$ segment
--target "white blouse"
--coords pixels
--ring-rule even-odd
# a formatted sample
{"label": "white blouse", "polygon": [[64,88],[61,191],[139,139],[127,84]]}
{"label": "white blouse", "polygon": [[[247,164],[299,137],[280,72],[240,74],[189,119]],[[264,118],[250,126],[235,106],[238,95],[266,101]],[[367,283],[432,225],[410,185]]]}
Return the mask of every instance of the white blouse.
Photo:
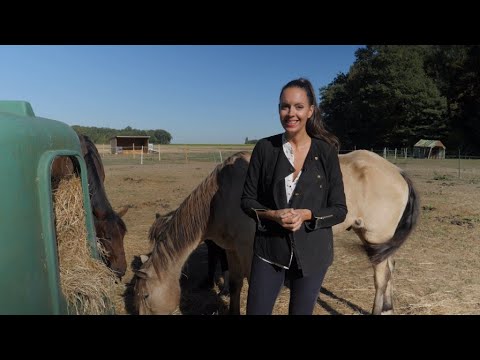
{"label": "white blouse", "polygon": [[[285,177],[285,188],[286,192],[287,202],[290,206],[290,200],[299,178],[302,173],[302,169],[297,175],[296,179],[293,179],[293,173]],[[294,155],[292,146],[286,139],[285,134],[282,135],[283,150],[287,158],[293,167],[295,168],[294,161]]]}

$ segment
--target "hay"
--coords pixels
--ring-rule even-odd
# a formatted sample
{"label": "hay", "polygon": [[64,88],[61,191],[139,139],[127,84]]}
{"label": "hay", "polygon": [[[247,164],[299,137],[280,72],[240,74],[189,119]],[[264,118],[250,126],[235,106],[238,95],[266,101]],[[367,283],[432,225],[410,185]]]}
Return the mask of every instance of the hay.
{"label": "hay", "polygon": [[[68,304],[70,314],[102,314],[115,312],[111,302],[121,290],[122,284],[117,284],[115,274],[100,260],[96,259],[91,255],[90,246],[87,240],[87,234],[80,177],[74,176],[68,178],[62,178],[53,193],[54,210],[56,222],[57,244],[59,256],[60,280],[62,291]],[[106,253],[101,245],[97,240],[97,248],[100,254]]]}

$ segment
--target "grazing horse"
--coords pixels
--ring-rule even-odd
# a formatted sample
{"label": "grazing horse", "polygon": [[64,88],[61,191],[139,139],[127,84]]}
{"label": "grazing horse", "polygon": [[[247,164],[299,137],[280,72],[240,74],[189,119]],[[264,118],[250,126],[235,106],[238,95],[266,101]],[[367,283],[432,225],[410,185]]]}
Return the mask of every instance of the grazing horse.
{"label": "grazing horse", "polygon": [[[240,200],[250,157],[245,151],[232,156],[219,165],[182,203],[169,219],[161,224],[153,223],[150,234],[154,241],[154,246],[150,257],[142,256],[143,266],[136,272],[135,301],[140,314],[170,314],[179,306],[180,293],[179,280],[184,263],[202,240],[210,239],[226,250],[230,273],[230,314],[240,314],[240,294],[244,276],[249,279],[255,229],[255,222],[240,209]],[[374,269],[375,296],[372,314],[393,314],[393,288],[392,284],[394,265],[393,255],[411,233],[417,221],[419,213],[419,203],[417,194],[410,179],[402,170],[376,154],[363,150],[357,150],[339,157],[348,209],[348,213],[344,222],[333,227],[333,234],[352,229],[361,240]]]}
{"label": "grazing horse", "polygon": [[[84,159],[86,164],[90,198],[93,215],[95,229],[97,237],[105,249],[107,253],[103,259],[107,266],[113,270],[120,279],[125,274],[127,267],[126,258],[124,248],[124,237],[127,231],[126,226],[121,217],[128,211],[128,207],[124,207],[117,212],[114,211],[107,197],[104,186],[105,174],[103,164],[99,152],[91,140],[86,136],[78,134]],[[77,164],[68,157],[57,157],[52,164],[51,174],[54,182],[66,175],[71,175],[79,171]]]}

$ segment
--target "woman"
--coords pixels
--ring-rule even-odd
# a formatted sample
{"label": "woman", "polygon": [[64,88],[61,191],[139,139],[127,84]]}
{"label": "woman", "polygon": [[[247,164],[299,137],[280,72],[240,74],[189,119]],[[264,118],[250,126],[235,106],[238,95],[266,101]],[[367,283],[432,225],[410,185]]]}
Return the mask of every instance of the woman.
{"label": "woman", "polygon": [[312,85],[307,79],[301,78],[289,82],[281,89],[279,105],[280,121],[286,132],[259,140],[254,148],[244,186],[241,204],[243,210],[257,222],[247,304],[247,314],[271,314],[277,297],[285,279],[290,281],[290,295],[289,314],[312,314],[324,277],[333,260],[333,247],[332,226],[344,221],[347,211],[343,182],[338,157],[338,139],[324,128]]}

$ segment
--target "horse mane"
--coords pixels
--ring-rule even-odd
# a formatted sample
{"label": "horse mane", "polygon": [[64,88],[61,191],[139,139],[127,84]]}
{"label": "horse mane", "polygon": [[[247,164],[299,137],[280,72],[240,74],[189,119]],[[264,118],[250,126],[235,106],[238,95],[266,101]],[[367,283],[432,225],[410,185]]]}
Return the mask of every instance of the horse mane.
{"label": "horse mane", "polygon": [[104,221],[116,221],[125,233],[127,231],[126,226],[123,220],[113,209],[107,197],[104,185],[105,174],[100,155],[96,147],[89,137],[85,135],[78,134],[84,154],[84,158],[87,168],[87,174],[89,187],[89,191],[92,209],[94,216],[95,227],[100,227]]}
{"label": "horse mane", "polygon": [[155,242],[155,238],[159,235],[161,230],[168,222],[171,218],[175,212],[175,210],[173,210],[163,216],[157,213],[156,215],[156,219],[153,225],[150,227],[148,235],[149,241],[152,246]]}
{"label": "horse mane", "polygon": [[105,173],[102,160],[98,150],[95,145],[88,136],[79,134],[78,135],[81,145],[82,151],[85,159],[88,154],[88,161],[87,166],[89,166],[97,173],[102,184],[104,183],[105,177]]}
{"label": "horse mane", "polygon": [[160,269],[166,269],[169,264],[178,261],[184,250],[190,247],[197,246],[201,238],[207,227],[210,214],[210,207],[211,201],[218,189],[218,175],[225,166],[233,165],[237,159],[249,160],[250,155],[247,151],[242,151],[231,156],[222,163],[216,166],[214,170],[194,189],[180,205],[177,209],[162,217],[158,217],[150,229],[149,234],[150,241],[153,242],[153,247],[151,259],[158,277],[161,278],[161,274]]}

